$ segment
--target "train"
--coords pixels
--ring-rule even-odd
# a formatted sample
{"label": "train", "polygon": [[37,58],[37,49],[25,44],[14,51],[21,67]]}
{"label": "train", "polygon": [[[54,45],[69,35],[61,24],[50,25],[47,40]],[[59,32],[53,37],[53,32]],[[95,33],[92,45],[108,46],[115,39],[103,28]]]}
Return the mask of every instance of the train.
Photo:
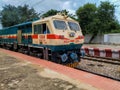
{"label": "train", "polygon": [[64,14],[60,14],[60,13],[55,15],[43,18],[38,19],[38,20],[26,22],[12,26],[5,28],[1,29],[0,32],[0,46],[8,49],[21,52],[25,54],[35,55],[36,56],[42,59],[65,65],[67,66],[74,67],[78,65],[81,60],[80,59],[81,55],[80,50],[84,42],[84,36],[83,36],[81,28],[78,22]]}

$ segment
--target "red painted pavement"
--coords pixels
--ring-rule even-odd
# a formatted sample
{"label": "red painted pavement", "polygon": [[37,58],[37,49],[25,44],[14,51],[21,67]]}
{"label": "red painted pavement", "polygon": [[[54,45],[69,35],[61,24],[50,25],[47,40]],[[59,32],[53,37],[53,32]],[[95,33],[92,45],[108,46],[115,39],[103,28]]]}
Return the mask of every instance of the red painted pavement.
{"label": "red painted pavement", "polygon": [[111,79],[106,78],[92,74],[85,72],[77,70],[72,68],[57,64],[44,60],[40,59],[30,56],[19,53],[13,52],[8,50],[0,49],[0,51],[1,51],[8,54],[13,56],[17,58],[20,58],[22,60],[26,60],[38,65],[42,66],[43,67],[48,68],[57,72],[65,75],[69,77],[80,81],[81,82],[86,83],[92,85],[92,86],[102,90],[120,90],[120,83],[119,81],[115,81]]}

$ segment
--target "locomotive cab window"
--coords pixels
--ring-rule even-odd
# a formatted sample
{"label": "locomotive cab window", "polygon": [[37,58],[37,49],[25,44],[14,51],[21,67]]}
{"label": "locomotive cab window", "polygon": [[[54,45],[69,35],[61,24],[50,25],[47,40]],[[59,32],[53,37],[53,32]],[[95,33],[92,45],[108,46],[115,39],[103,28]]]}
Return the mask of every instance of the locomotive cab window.
{"label": "locomotive cab window", "polygon": [[62,30],[66,30],[67,29],[67,25],[66,25],[65,21],[55,20],[53,22],[56,29]]}
{"label": "locomotive cab window", "polygon": [[34,33],[37,34],[46,34],[50,33],[48,26],[47,27],[46,23],[42,24],[40,24],[34,25]]}
{"label": "locomotive cab window", "polygon": [[68,24],[71,30],[78,31],[80,30],[79,25],[76,23],[72,22],[68,22]]}

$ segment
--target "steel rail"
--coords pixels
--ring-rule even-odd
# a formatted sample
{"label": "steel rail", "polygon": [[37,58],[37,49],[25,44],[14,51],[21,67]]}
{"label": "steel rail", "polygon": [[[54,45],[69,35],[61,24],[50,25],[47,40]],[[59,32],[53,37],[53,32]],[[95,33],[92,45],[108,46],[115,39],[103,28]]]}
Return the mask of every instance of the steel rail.
{"label": "steel rail", "polygon": [[120,60],[118,59],[113,59],[100,57],[87,56],[83,57],[84,60],[87,60],[100,62],[112,64],[116,65],[120,65]]}

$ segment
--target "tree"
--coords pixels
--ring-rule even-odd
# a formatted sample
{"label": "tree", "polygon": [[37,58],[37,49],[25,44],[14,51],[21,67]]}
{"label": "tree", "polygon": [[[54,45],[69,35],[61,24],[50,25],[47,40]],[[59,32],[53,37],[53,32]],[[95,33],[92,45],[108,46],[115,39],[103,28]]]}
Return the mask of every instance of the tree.
{"label": "tree", "polygon": [[2,26],[5,27],[13,25],[17,23],[18,23],[19,19],[18,21],[18,15],[17,11],[16,13],[17,9],[15,6],[7,5],[2,8],[4,8],[1,13],[2,17],[1,22],[2,20]]}
{"label": "tree", "polygon": [[20,6],[16,7],[11,5],[5,5],[3,8],[2,12],[1,10],[2,20],[1,19],[3,27],[7,27],[12,26],[16,24],[17,24],[30,20],[34,18],[38,18],[39,16],[39,14],[35,12],[36,11],[32,8],[28,8],[30,7],[28,5]]}
{"label": "tree", "polygon": [[50,16],[55,15],[58,13],[61,13],[67,15],[72,18],[75,19],[76,19],[75,16],[75,15],[69,13],[69,11],[65,10],[63,10],[59,11],[52,9],[48,11],[42,15],[42,17],[46,17]]}
{"label": "tree", "polygon": [[98,13],[97,14],[100,21],[100,26],[102,27],[99,27],[101,33],[107,33],[112,31],[110,30],[117,29],[117,25],[114,25],[118,23],[117,22],[115,18],[115,6],[109,2],[107,1],[105,2],[101,2],[100,6],[98,8]]}
{"label": "tree", "polygon": [[59,11],[51,9],[51,10],[48,11],[42,15],[42,17],[46,17],[54,15],[56,15]]}
{"label": "tree", "polygon": [[73,19],[76,20],[75,15],[69,13],[69,11],[67,11],[66,9],[64,10],[59,11],[64,14]]}
{"label": "tree", "polygon": [[33,8],[29,8],[29,6],[28,5],[24,5],[22,8],[22,6],[18,6],[18,11],[20,15],[19,17],[20,21],[21,22],[28,21],[32,20],[36,18],[40,18],[39,17],[40,14],[36,13],[36,12]]}
{"label": "tree", "polygon": [[89,43],[98,35],[96,34],[110,33],[112,30],[112,33],[115,29],[115,33],[118,28],[119,30],[120,25],[116,19],[115,18],[115,6],[109,2],[107,1],[105,2],[101,2],[101,3],[97,8],[95,4],[92,4],[88,3],[84,5],[85,6],[79,8],[76,12],[77,16],[78,16],[78,20],[83,30],[84,35],[87,34],[92,34],[92,38],[91,38]]}
{"label": "tree", "polygon": [[82,7],[79,8],[76,12],[76,14],[78,18],[78,20],[80,24],[82,29],[83,29],[83,33],[85,34],[92,33],[97,33],[97,29],[96,24],[100,23],[99,22],[99,21],[96,17],[97,8],[95,4],[92,4],[88,3],[86,4]]}

